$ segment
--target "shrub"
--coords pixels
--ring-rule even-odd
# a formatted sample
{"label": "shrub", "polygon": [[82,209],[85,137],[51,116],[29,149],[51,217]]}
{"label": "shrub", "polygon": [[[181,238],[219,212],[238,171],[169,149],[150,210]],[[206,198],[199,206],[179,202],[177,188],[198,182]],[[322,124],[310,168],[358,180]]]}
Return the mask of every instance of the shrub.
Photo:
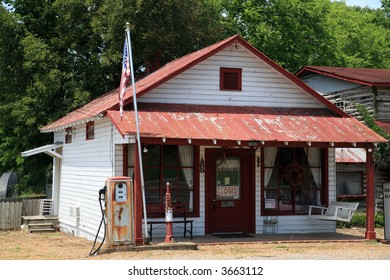
{"label": "shrub", "polygon": [[[355,213],[350,222],[342,222],[338,221],[337,224],[337,228],[343,228],[362,227],[366,227],[366,214],[364,213]],[[376,214],[375,217],[375,227],[378,228],[384,227],[384,218],[383,214]]]}

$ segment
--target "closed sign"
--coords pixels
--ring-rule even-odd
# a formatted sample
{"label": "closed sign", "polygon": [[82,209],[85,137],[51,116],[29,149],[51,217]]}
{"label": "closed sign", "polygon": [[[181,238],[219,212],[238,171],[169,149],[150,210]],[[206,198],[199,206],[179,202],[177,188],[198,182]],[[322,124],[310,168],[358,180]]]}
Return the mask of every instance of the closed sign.
{"label": "closed sign", "polygon": [[226,199],[230,198],[233,199],[240,199],[239,186],[217,186],[216,193],[217,191],[217,199]]}

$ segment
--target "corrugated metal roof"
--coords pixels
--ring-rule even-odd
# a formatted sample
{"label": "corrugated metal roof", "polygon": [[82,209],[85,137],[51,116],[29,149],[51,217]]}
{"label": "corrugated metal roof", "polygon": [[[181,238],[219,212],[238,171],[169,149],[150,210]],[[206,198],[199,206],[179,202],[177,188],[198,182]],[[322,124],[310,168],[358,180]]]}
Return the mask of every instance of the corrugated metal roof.
{"label": "corrugated metal roof", "polygon": [[[141,96],[179,74],[211,56],[230,45],[238,43],[245,47],[256,56],[276,70],[332,110],[341,116],[346,116],[348,115],[311,88],[305,83],[274,62],[247,42],[240,35],[235,35],[224,40],[192,53],[177,59],[167,64],[155,72],[136,82],[136,90],[137,96]],[[41,128],[41,132],[51,132],[98,118],[108,110],[119,109],[118,88],[92,101],[86,105],[47,125]],[[132,87],[128,86],[126,90],[125,100],[124,104],[129,104],[133,102],[132,93]]]}
{"label": "corrugated metal roof", "polygon": [[359,68],[334,67],[320,66],[305,66],[299,70],[296,74],[297,77],[304,75],[308,72],[311,72],[351,82],[364,85],[373,86],[390,86],[390,69]]}
{"label": "corrugated metal roof", "polygon": [[[213,54],[222,48],[236,41],[239,36],[236,35],[200,50],[175,60],[167,64],[161,68],[142,79],[136,82],[136,91],[138,97],[161,84],[204,59]],[[74,125],[79,123],[83,123],[98,117],[103,113],[110,109],[118,109],[119,103],[118,93],[119,87],[94,100],[82,107],[70,113],[56,121],[43,127],[40,132],[51,132],[56,130],[63,129],[68,126]],[[129,85],[126,89],[125,98],[125,104],[132,103],[132,87]]]}
{"label": "corrugated metal roof", "polygon": [[364,149],[360,148],[337,148],[336,151],[336,162],[339,163],[365,163],[366,161],[366,152]]}
{"label": "corrugated metal roof", "polygon": [[383,129],[386,133],[390,135],[390,121],[375,121],[376,124]]}
{"label": "corrugated metal roof", "polygon": [[[266,108],[254,107],[208,106],[153,104],[139,104],[139,124],[141,137],[204,140],[208,139],[249,141],[254,140],[270,142],[310,142],[314,143],[323,142],[332,142],[347,146],[354,142],[358,144],[380,142],[386,142],[386,140],[352,117],[346,118],[339,117],[327,109]],[[122,135],[134,135],[136,131],[133,111],[127,111],[121,119],[119,111],[108,111],[108,116]]]}

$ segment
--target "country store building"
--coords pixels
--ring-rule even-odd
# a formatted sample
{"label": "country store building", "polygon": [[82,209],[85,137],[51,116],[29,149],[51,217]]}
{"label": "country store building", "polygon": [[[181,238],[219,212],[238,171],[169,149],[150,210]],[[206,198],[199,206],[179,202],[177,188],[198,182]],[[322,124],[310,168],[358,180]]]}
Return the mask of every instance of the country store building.
{"label": "country store building", "polygon": [[[136,83],[137,102],[142,152],[146,210],[164,203],[166,181],[172,184],[172,203],[185,204],[188,216],[193,220],[193,236],[225,232],[264,233],[265,219],[271,216],[277,220],[277,229],[274,233],[296,233],[335,232],[336,222],[308,218],[309,205],[327,205],[336,199],[336,180],[335,149],[342,147],[358,147],[366,150],[367,192],[367,216],[366,239],[375,239],[374,216],[374,151],[376,143],[387,141],[331,103],[299,79],[285,70],[252,46],[240,36],[236,35],[171,62]],[[30,153],[47,152],[53,156],[53,197],[55,204],[55,214],[59,216],[61,230],[91,239],[95,236],[101,217],[97,196],[107,178],[115,176],[128,176],[134,179],[135,244],[143,244],[143,210],[139,171],[135,118],[132,101],[132,89],[129,85],[126,94],[124,117],[119,114],[118,88],[108,93],[40,129],[44,133],[54,133],[54,144],[35,149]],[[165,236],[165,227],[154,230],[153,236]],[[182,231],[174,228],[175,234],[182,235]],[[150,214],[147,219],[152,221],[157,218]],[[75,207],[79,214],[73,215]]]}

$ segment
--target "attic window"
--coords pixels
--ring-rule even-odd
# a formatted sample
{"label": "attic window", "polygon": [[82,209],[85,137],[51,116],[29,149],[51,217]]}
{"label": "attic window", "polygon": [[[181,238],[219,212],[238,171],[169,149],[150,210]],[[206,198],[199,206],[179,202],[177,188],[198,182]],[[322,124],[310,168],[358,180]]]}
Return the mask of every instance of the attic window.
{"label": "attic window", "polygon": [[228,90],[241,91],[242,89],[242,69],[240,68],[220,68],[220,90]]}
{"label": "attic window", "polygon": [[334,104],[339,108],[344,111],[346,110],[347,106],[347,102],[343,100],[338,99]]}
{"label": "attic window", "polygon": [[73,132],[72,127],[69,127],[65,129],[65,141],[66,145],[68,143],[72,143],[72,138]]}
{"label": "attic window", "polygon": [[94,139],[94,123],[95,122],[91,121],[86,124],[86,140],[89,140]]}

